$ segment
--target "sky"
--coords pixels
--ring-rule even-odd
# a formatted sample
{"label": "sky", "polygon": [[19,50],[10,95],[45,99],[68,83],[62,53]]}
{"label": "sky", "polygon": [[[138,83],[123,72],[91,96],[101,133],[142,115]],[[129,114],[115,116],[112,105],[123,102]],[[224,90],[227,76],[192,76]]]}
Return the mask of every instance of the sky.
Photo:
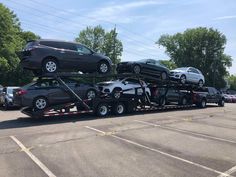
{"label": "sky", "polygon": [[58,1],[52,0],[0,0],[0,3],[2,3],[15,12],[20,20],[22,29],[26,31],[31,31],[46,39],[58,39],[72,41],[78,36],[79,32],[89,26],[95,26],[100,25],[108,31],[116,27],[118,34],[118,38],[122,41],[124,50],[122,56],[122,61],[131,61],[145,58],[164,59],[169,59],[164,48],[155,44],[161,35],[166,34],[174,34],[178,32],[184,32],[187,28],[205,27],[217,29],[227,37],[227,43],[225,49],[225,53],[233,57],[233,63],[232,67],[228,69],[231,74],[236,74],[236,1],[234,0],[105,0],[62,0]]}

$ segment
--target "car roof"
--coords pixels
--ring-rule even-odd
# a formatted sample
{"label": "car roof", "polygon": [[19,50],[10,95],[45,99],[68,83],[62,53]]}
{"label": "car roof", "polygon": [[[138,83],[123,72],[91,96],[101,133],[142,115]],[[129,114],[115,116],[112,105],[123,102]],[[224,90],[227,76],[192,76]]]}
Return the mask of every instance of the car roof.
{"label": "car roof", "polygon": [[47,42],[57,42],[66,43],[79,44],[84,45],[78,42],[75,42],[63,40],[53,39],[39,39],[37,40],[33,40],[28,42],[35,42],[33,41],[38,42],[44,41]]}

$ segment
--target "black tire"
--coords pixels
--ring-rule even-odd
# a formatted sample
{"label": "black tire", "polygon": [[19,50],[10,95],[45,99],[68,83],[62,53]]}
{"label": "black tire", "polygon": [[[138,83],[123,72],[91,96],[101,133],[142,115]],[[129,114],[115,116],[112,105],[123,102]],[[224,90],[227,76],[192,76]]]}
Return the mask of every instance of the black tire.
{"label": "black tire", "polygon": [[225,103],[224,99],[220,99],[222,100],[219,100],[218,104],[220,107],[224,107],[224,103]]}
{"label": "black tire", "polygon": [[181,75],[180,79],[180,83],[183,84],[187,83],[186,82],[186,76],[185,75]]}
{"label": "black tire", "polygon": [[206,108],[206,103],[207,105],[206,99],[202,99],[198,105],[198,107],[202,108]]}
{"label": "black tire", "polygon": [[86,98],[89,99],[94,99],[97,95],[97,94],[96,90],[92,89],[88,89],[86,93]]}
{"label": "black tire", "polygon": [[161,71],[160,78],[162,80],[168,80],[169,78],[168,74],[164,71],[162,73]]}
{"label": "black tire", "polygon": [[51,58],[53,59],[48,58],[50,59],[46,59],[43,63],[43,67],[42,65],[43,71],[45,73],[56,73],[57,72],[59,68],[58,63],[55,59]]}
{"label": "black tire", "polygon": [[137,65],[137,64],[133,66],[133,73],[136,74],[140,74],[141,73],[141,69],[140,65]]}
{"label": "black tire", "polygon": [[9,109],[9,105],[6,99],[3,105],[5,111]]}
{"label": "black tire", "polygon": [[100,61],[98,64],[97,69],[98,73],[102,74],[106,74],[109,73],[111,68],[110,67],[109,63],[106,61]]}
{"label": "black tire", "polygon": [[33,104],[33,108],[37,110],[43,110],[48,107],[48,102],[47,98],[43,97],[38,97],[34,99]]}
{"label": "black tire", "polygon": [[181,98],[180,105],[187,105],[188,103],[188,101],[186,97],[185,96]]}
{"label": "black tire", "polygon": [[125,105],[122,103],[119,103],[115,104],[112,108],[112,112],[116,115],[121,115],[125,113],[126,109],[125,110]]}
{"label": "black tire", "polygon": [[105,103],[100,103],[97,107],[96,112],[97,116],[102,117],[103,117],[107,116],[109,112],[109,108],[107,104]]}
{"label": "black tire", "polygon": [[199,87],[203,87],[204,84],[202,78],[200,81],[199,79],[198,85]]}
{"label": "black tire", "polygon": [[159,99],[159,106],[165,106],[166,104],[166,98],[164,96],[160,96],[162,97]]}
{"label": "black tire", "polygon": [[121,98],[122,94],[122,89],[120,88],[114,88],[112,92],[112,97],[116,99],[117,99]]}

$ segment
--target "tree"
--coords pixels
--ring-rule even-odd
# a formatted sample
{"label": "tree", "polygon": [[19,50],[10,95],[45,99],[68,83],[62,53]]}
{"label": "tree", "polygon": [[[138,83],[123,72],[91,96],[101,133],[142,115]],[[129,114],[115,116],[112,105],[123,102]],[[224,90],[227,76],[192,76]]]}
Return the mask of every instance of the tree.
{"label": "tree", "polygon": [[122,43],[117,37],[117,35],[116,28],[115,28],[109,32],[106,32],[100,25],[93,28],[94,27],[88,27],[80,32],[78,37],[74,40],[77,42],[79,42],[87,46],[92,49],[96,52],[105,54],[107,56],[111,59],[114,64],[117,64],[120,60],[120,58],[122,54],[123,48]]}
{"label": "tree", "polygon": [[176,64],[171,60],[160,60],[160,63],[169,69],[172,70],[177,68]]}
{"label": "tree", "polygon": [[235,90],[236,90],[236,75],[230,75],[228,79],[229,85],[230,85],[230,89]]}
{"label": "tree", "polygon": [[193,29],[188,29],[182,33],[178,33],[173,35],[162,35],[157,42],[158,44],[163,46],[166,48],[166,52],[175,63],[179,67],[188,66],[192,66],[197,68],[201,70],[205,77],[207,85],[211,85],[220,88],[224,87],[226,83],[225,82],[224,78],[228,73],[226,68],[232,66],[232,58],[224,53],[226,42],[226,37],[221,33],[217,30],[210,28],[206,28],[200,27]]}
{"label": "tree", "polygon": [[19,65],[20,60],[17,55],[17,52],[21,50],[26,43],[26,40],[39,38],[31,32],[24,32],[20,27],[20,23],[18,19],[15,14],[2,4],[0,2],[0,58],[0,83],[3,85],[21,85],[31,81],[33,77],[32,73],[27,72],[23,72]]}

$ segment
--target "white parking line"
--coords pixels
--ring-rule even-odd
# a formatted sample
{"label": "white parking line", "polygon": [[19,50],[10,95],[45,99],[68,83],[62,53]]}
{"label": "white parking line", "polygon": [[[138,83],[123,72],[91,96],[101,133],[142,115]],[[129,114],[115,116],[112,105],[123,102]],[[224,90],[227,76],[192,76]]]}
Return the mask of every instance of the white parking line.
{"label": "white parking line", "polygon": [[[167,153],[153,148],[148,147],[148,146],[137,143],[131,140],[120,137],[116,135],[110,134],[107,135],[120,140],[134,145],[151,151],[156,152],[168,157],[184,162],[201,168],[209,171],[214,172],[220,175],[224,175],[226,177],[231,175],[229,175],[224,173],[206,166],[190,161],[173,155]],[[85,126],[85,128],[101,133],[104,135],[108,134],[107,133],[103,131],[97,129],[89,126]]]}
{"label": "white parking line", "polygon": [[225,142],[230,143],[236,144],[236,141],[229,140],[213,136],[203,134],[189,131],[175,128],[167,126],[165,126],[158,124],[147,122],[145,121],[135,120],[133,121],[138,122],[146,125],[150,125],[156,127],[158,127],[169,130],[176,131],[183,133],[189,134],[201,137],[212,139]]}
{"label": "white parking line", "polygon": [[22,150],[23,151],[39,166],[49,177],[56,177],[42,162],[27,149],[15,136],[10,136],[10,137]]}
{"label": "white parking line", "polygon": [[[223,173],[229,175],[230,175],[234,173],[235,171],[236,173],[236,166],[235,166],[231,168],[225,172]],[[226,177],[222,174],[217,177]]]}

